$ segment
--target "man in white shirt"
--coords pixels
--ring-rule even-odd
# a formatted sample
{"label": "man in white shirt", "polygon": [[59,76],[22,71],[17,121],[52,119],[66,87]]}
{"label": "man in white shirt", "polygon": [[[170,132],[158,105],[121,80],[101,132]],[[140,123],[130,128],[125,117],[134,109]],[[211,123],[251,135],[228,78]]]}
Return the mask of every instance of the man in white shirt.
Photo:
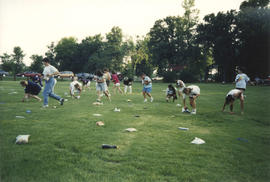
{"label": "man in white shirt", "polygon": [[223,113],[225,109],[226,104],[227,105],[230,104],[230,113],[233,114],[233,104],[236,99],[240,99],[241,113],[242,114],[243,114],[244,106],[244,101],[243,90],[237,89],[232,89],[231,92],[230,90],[226,96],[224,104],[222,110]]}
{"label": "man in white shirt", "polygon": [[188,95],[189,96],[190,104],[192,108],[191,114],[196,114],[196,100],[198,96],[199,98],[200,92],[200,88],[198,86],[194,85],[190,85],[190,86],[184,88],[183,91],[183,100],[184,108],[185,112],[187,109],[186,102],[185,103],[186,95]]}
{"label": "man in white shirt", "polygon": [[[79,99],[81,94],[82,88],[82,84],[77,81],[78,78],[76,77],[74,77],[72,82],[70,84],[70,95],[75,98]],[[79,92],[78,93],[78,96],[75,96],[75,91]]]}
{"label": "man in white shirt", "polygon": [[48,104],[49,96],[61,102],[60,103],[62,106],[64,102],[64,99],[59,96],[55,94],[54,93],[54,89],[53,89],[55,85],[55,81],[54,76],[59,74],[59,72],[54,66],[50,65],[50,62],[48,58],[44,58],[42,61],[45,67],[43,71],[43,74],[45,82],[45,87],[43,91],[43,95],[44,99],[43,108],[48,107]]}
{"label": "man in white shirt", "polygon": [[236,89],[239,89],[245,91],[246,89],[246,85],[250,80],[250,78],[244,73],[243,72],[243,68],[239,68],[241,69],[237,69],[238,73],[235,79],[236,85]]}
{"label": "man in white shirt", "polygon": [[147,102],[147,100],[146,96],[148,95],[150,97],[150,101],[153,102],[154,99],[153,98],[151,95],[152,87],[152,80],[147,76],[143,73],[141,76],[143,86],[143,90],[144,102]]}

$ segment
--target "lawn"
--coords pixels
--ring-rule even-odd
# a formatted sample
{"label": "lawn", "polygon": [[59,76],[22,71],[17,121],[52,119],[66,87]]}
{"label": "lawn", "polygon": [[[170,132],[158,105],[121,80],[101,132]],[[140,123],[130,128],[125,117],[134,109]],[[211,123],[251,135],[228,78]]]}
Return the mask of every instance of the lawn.
{"label": "lawn", "polygon": [[[270,124],[269,115],[270,87],[262,87],[248,86],[246,93],[244,116],[240,114],[240,104],[237,100],[234,110],[237,114],[229,115],[228,108],[224,114],[221,110],[225,96],[229,90],[233,88],[234,84],[198,84],[201,89],[201,95],[198,99],[197,106],[197,115],[192,115],[181,113],[181,108],[175,105],[182,102],[178,99],[175,103],[165,101],[165,90],[168,84],[160,83],[154,83],[152,93],[155,99],[153,103],[144,103],[139,82],[134,84],[132,95],[113,94],[111,103],[104,97],[101,101],[105,104],[97,107],[92,104],[96,99],[94,84],[90,85],[93,90],[84,92],[79,100],[65,97],[68,101],[61,107],[57,101],[49,99],[49,108],[43,109],[41,103],[35,100],[31,100],[25,103],[21,102],[23,90],[17,81],[0,81],[0,182],[12,182],[50,182],[54,181],[67,182],[83,181],[138,182],[181,181],[196,182],[204,181],[217,182],[265,182],[270,180]],[[65,81],[58,81],[54,92],[64,97],[64,92],[68,92],[69,82]],[[14,143],[16,136],[22,134],[30,134],[31,136],[28,144],[19,145]],[[206,143],[201,145],[197,145],[189,143],[196,137],[203,139]],[[112,144],[117,145],[119,149],[102,149],[101,144]],[[124,130],[131,127],[136,128],[137,132],[128,133]],[[101,127],[96,125],[96,121],[103,121],[106,125]],[[181,130],[177,127],[187,127],[188,131]],[[113,112],[115,107],[120,108],[120,112]],[[93,116],[93,114],[103,114],[99,117]],[[24,119],[14,117],[24,115]],[[25,111],[32,110],[31,114]],[[128,98],[132,102],[127,102]]]}

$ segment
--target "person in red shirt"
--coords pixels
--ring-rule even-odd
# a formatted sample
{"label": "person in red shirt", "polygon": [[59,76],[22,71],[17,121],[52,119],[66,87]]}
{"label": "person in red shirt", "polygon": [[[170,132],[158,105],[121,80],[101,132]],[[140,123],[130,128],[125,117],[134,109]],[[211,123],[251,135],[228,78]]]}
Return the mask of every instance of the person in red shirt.
{"label": "person in red shirt", "polygon": [[120,82],[116,73],[117,72],[112,71],[112,76],[111,76],[114,83],[113,89],[115,94],[116,92],[117,89],[118,91],[118,92],[122,94],[123,93],[120,87]]}

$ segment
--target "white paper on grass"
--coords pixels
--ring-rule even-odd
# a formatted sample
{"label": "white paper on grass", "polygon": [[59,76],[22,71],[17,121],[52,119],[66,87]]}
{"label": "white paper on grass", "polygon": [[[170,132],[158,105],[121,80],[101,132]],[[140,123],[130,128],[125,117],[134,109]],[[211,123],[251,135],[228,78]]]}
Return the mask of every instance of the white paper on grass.
{"label": "white paper on grass", "polygon": [[128,128],[126,129],[124,130],[126,131],[131,132],[135,132],[138,131],[134,128]]}
{"label": "white paper on grass", "polygon": [[94,102],[93,105],[98,105],[96,106],[103,105],[103,103],[101,102]]}
{"label": "white paper on grass", "polygon": [[93,114],[93,116],[103,116],[100,114]]}
{"label": "white paper on grass", "polygon": [[24,144],[28,143],[28,142],[30,135],[18,135],[16,138],[16,142],[14,143],[19,144]]}
{"label": "white paper on grass", "polygon": [[195,139],[190,143],[195,144],[204,144],[205,142],[205,141],[199,138],[195,137]]}
{"label": "white paper on grass", "polygon": [[11,93],[7,93],[10,94],[17,94],[19,92],[9,92]]}
{"label": "white paper on grass", "polygon": [[104,126],[104,122],[100,121],[99,121],[95,123],[97,124],[96,125],[100,126]]}
{"label": "white paper on grass", "polygon": [[21,118],[22,119],[26,117],[22,116],[14,116],[17,118]]}
{"label": "white paper on grass", "polygon": [[181,104],[178,104],[175,106],[180,107],[181,107]]}

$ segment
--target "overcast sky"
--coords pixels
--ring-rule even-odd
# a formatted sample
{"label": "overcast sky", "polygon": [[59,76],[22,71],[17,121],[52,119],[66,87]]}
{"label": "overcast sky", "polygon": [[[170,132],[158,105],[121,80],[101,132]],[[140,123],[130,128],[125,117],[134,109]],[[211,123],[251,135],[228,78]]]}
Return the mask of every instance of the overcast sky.
{"label": "overcast sky", "polygon": [[[0,0],[0,56],[4,53],[11,54],[14,46],[20,46],[26,55],[24,61],[28,66],[32,60],[28,58],[34,54],[44,55],[47,50],[47,46],[53,41],[56,43],[62,38],[72,36],[76,37],[79,41],[87,36],[92,36],[101,33],[103,36],[110,31],[113,26],[119,26],[125,35],[132,36],[141,35],[146,35],[156,20],[170,16],[183,15],[184,11],[181,6],[182,0]],[[202,20],[205,15],[233,9],[238,10],[240,5],[244,0],[195,0],[195,7],[200,10],[200,19]]]}

